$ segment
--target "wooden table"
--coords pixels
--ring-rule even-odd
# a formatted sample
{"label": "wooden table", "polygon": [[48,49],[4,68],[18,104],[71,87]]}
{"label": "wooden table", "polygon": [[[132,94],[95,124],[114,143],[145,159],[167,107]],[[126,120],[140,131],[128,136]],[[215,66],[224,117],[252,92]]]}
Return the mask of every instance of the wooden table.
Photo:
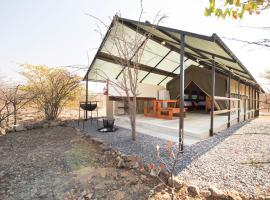
{"label": "wooden table", "polygon": [[[150,100],[152,101],[147,101],[146,100],[147,104],[144,108],[144,116],[148,117],[152,117],[164,119],[170,119],[170,121],[173,117],[173,114],[180,113],[180,108],[176,108],[177,100]],[[172,107],[162,107],[162,103],[173,104]],[[151,109],[149,105],[149,102],[152,102],[153,106],[151,111]],[[183,113],[185,116],[185,113],[187,109],[185,108],[184,107]]]}

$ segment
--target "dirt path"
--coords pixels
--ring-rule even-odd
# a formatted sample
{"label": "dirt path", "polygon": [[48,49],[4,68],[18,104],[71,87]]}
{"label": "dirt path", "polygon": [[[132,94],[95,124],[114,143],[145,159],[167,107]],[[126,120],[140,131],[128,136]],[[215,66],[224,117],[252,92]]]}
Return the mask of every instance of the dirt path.
{"label": "dirt path", "polygon": [[146,199],[148,195],[149,190],[153,187],[153,183],[146,177],[131,170],[116,169],[114,162],[103,155],[98,146],[87,139],[79,136],[74,129],[66,127],[53,127],[55,128],[39,129],[8,134],[0,137],[0,199],[8,199],[12,200],[25,199],[70,199],[74,196],[80,196],[87,194],[90,199]]}

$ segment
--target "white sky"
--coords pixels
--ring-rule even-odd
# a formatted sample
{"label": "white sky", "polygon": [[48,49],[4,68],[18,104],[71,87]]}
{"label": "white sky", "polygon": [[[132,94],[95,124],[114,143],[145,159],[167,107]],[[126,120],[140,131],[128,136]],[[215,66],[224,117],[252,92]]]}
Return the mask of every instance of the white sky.
{"label": "white sky", "polygon": [[[44,64],[50,66],[60,66],[76,64],[80,64],[87,65],[87,51],[91,61],[101,41],[100,36],[95,31],[97,21],[85,15],[86,12],[96,16],[105,21],[109,24],[112,16],[117,12],[121,12],[122,17],[137,20],[140,10],[140,5],[139,0],[75,0],[48,0],[44,1],[38,0],[23,0],[25,1],[12,0],[6,1],[0,0],[0,76],[8,77],[12,80],[19,81],[23,79],[16,73],[19,71],[18,63]],[[221,37],[231,37],[251,41],[266,38],[270,39],[270,30],[266,31],[246,28],[242,26],[270,27],[270,9],[257,16],[251,16],[245,15],[244,20],[238,21],[229,19],[223,20],[212,17],[204,17],[203,12],[209,0],[169,0],[165,1],[157,0],[144,0],[144,10],[143,21],[147,20],[151,22],[158,11],[169,16],[162,25],[188,31],[209,35],[216,33]],[[270,68],[270,49],[262,48],[254,46],[245,46],[244,44],[223,39],[223,40],[243,63],[254,76],[260,84],[266,83],[266,81],[261,79],[260,75],[265,69]],[[91,84],[92,89],[99,88],[96,84]],[[80,74],[83,75],[85,72],[81,70]]]}

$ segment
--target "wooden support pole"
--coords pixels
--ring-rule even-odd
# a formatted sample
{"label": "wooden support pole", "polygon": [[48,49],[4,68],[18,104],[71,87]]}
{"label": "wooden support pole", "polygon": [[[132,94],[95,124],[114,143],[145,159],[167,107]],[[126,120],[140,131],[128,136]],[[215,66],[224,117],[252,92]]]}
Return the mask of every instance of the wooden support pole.
{"label": "wooden support pole", "polygon": [[[86,81],[86,105],[88,102],[88,72],[87,74],[86,78],[87,76]],[[85,119],[87,122],[88,117],[88,113],[86,109],[84,112],[85,112]]]}
{"label": "wooden support pole", "polygon": [[211,114],[210,129],[210,136],[213,136],[214,132],[214,110],[215,94],[215,58],[216,57],[212,56],[213,61],[211,62],[213,63],[212,70],[212,86],[211,101]]}
{"label": "wooden support pole", "polygon": [[252,89],[253,93],[253,99],[252,103],[253,107],[253,118],[255,118],[255,108],[256,110],[255,104],[256,106],[255,97],[255,88],[253,85]]}
{"label": "wooden support pole", "polygon": [[[237,121],[239,124],[240,120],[240,105],[241,101],[239,100],[238,103],[238,114]],[[241,99],[240,98],[240,79],[238,79],[238,99]]]}
{"label": "wooden support pole", "polygon": [[249,96],[248,103],[249,115],[248,113],[249,119],[251,119],[251,115],[250,111],[251,109],[251,86],[249,83]]}
{"label": "wooden support pole", "polygon": [[245,82],[244,91],[245,89],[244,94],[244,121],[246,121],[246,110],[247,102],[246,89],[246,84]]}
{"label": "wooden support pole", "polygon": [[260,90],[258,90],[258,99],[257,97],[258,101],[258,117],[260,114]]}
{"label": "wooden support pole", "polygon": [[259,115],[259,91],[256,87],[255,90],[256,94],[255,92],[256,98],[255,105],[256,107],[255,112],[255,116],[258,117]]}
{"label": "wooden support pole", "polygon": [[179,125],[179,150],[182,151],[183,151],[184,147],[184,110],[184,54],[185,40],[185,36],[186,35],[182,34],[180,36],[181,47],[180,56],[180,71],[179,76],[180,96],[180,108]]}
{"label": "wooden support pole", "polygon": [[[227,90],[228,94],[228,98],[231,98],[231,72],[229,72],[229,75],[227,87],[228,87]],[[228,112],[228,119],[227,126],[229,129],[230,125],[231,117],[231,112]],[[228,110],[231,110],[231,102],[232,101],[228,100]]]}

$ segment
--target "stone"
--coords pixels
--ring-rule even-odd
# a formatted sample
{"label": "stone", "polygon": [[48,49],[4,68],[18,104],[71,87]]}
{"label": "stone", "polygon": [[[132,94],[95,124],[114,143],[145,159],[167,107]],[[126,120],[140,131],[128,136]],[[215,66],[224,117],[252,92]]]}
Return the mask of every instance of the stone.
{"label": "stone", "polygon": [[211,196],[211,192],[208,190],[201,190],[201,195],[206,198],[210,197]]}
{"label": "stone", "polygon": [[61,126],[67,127],[68,125],[67,121],[60,121],[59,124]]}
{"label": "stone", "polygon": [[260,196],[256,199],[261,200],[265,200],[265,197],[262,195],[258,195]]}
{"label": "stone", "polygon": [[223,191],[219,189],[214,186],[210,186],[209,189],[210,193],[211,191],[211,196],[215,198],[225,198],[225,195]]}
{"label": "stone", "polygon": [[13,127],[16,132],[22,131],[26,131],[27,129],[23,126],[25,125],[19,124],[18,125],[14,125]]}
{"label": "stone", "polygon": [[174,184],[175,189],[179,189],[183,186],[183,182],[177,177],[172,177],[174,178],[169,177],[168,182],[168,184],[171,188]]}
{"label": "stone", "polygon": [[270,196],[266,196],[265,199],[266,200],[270,200]]}
{"label": "stone", "polygon": [[196,185],[189,185],[187,188],[188,192],[193,196],[196,196],[200,194],[199,189]]}
{"label": "stone", "polygon": [[159,174],[159,178],[165,182],[167,183],[167,182],[170,177],[170,176],[169,172],[165,169],[164,169],[160,171]]}
{"label": "stone", "polygon": [[93,138],[91,139],[95,142],[93,143],[99,144],[103,144],[103,141],[100,139],[97,138]]}
{"label": "stone", "polygon": [[94,193],[89,193],[84,196],[84,197],[86,200],[90,200],[92,198],[93,194]]}
{"label": "stone", "polygon": [[48,128],[49,126],[49,124],[47,123],[45,123],[41,126],[44,128]]}
{"label": "stone", "polygon": [[56,121],[50,121],[49,124],[50,128],[51,127],[59,126],[59,123]]}
{"label": "stone", "polygon": [[116,158],[116,162],[117,160],[119,162],[122,158],[119,156],[117,156]]}
{"label": "stone", "polygon": [[136,169],[140,168],[139,167],[139,162],[132,162],[131,164],[131,168]]}
{"label": "stone", "polygon": [[230,191],[228,194],[228,198],[232,200],[242,200],[241,196],[240,195],[237,191]]}
{"label": "stone", "polygon": [[0,128],[0,135],[5,135],[6,134],[6,130],[2,128]]}
{"label": "stone", "polygon": [[36,129],[43,128],[43,125],[44,123],[39,122],[41,123],[36,123],[32,124],[32,129]]}
{"label": "stone", "polygon": [[41,190],[41,191],[38,195],[39,198],[45,198],[48,194],[46,190]]}
{"label": "stone", "polygon": [[118,162],[117,167],[120,168],[124,168],[125,167],[125,163],[123,159],[120,159]]}

